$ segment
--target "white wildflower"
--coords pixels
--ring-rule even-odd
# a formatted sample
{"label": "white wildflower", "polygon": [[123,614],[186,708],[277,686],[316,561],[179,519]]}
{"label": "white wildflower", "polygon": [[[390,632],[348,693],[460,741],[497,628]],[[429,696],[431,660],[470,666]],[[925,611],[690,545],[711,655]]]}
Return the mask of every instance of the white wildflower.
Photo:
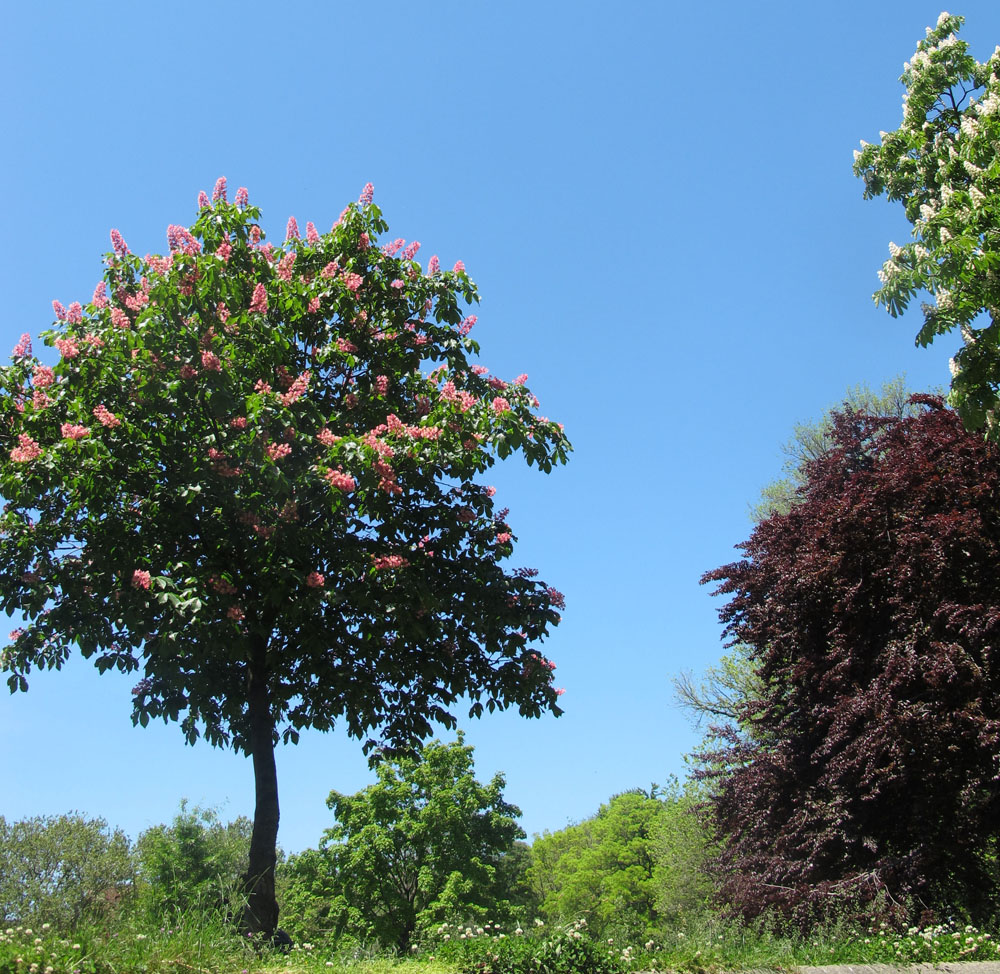
{"label": "white wildflower", "polygon": [[920,205],[920,214],[922,220],[929,221],[936,215],[936,208],[932,201],[931,203],[925,203]]}
{"label": "white wildflower", "polygon": [[943,244],[949,242],[952,238],[952,236],[946,227],[940,227],[940,242]]}
{"label": "white wildflower", "polygon": [[939,15],[937,22],[937,27],[940,28],[950,19],[950,14],[946,11],[942,11]]}
{"label": "white wildflower", "polygon": [[987,198],[985,194],[980,191],[975,185],[970,187],[969,192],[970,198],[974,206],[979,207],[983,206]]}
{"label": "white wildflower", "polygon": [[946,310],[953,306],[954,300],[953,294],[948,290],[944,288],[940,288],[937,292],[935,296],[937,307],[941,310]]}
{"label": "white wildflower", "polygon": [[967,136],[971,138],[977,134],[978,130],[978,121],[969,114],[965,114],[962,118],[961,123],[961,131]]}
{"label": "white wildflower", "polygon": [[899,257],[902,252],[902,248],[900,247],[891,240],[888,245],[888,248],[892,258],[895,259]]}

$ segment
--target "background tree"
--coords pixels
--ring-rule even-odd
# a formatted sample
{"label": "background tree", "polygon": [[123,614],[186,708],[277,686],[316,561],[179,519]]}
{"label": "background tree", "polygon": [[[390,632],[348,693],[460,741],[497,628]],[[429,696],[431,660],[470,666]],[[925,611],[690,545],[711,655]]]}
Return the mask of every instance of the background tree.
{"label": "background tree", "polygon": [[524,862],[514,843],[525,836],[517,821],[521,810],[503,800],[504,777],[499,773],[485,786],[474,778],[473,748],[459,739],[446,746],[435,740],[425,746],[419,757],[405,756],[379,765],[378,782],[351,796],[332,791],[327,802],[338,821],[324,834],[318,855],[292,858],[287,871],[290,892],[295,900],[307,901],[302,887],[309,887],[332,899],[325,918],[327,938],[350,931],[363,940],[376,940],[384,946],[406,949],[416,930],[447,920],[510,920],[519,904],[511,901],[512,870],[507,861]]}
{"label": "background tree", "polygon": [[189,810],[186,800],[182,800],[179,811],[171,823],[158,825],[144,831],[138,838],[134,851],[139,880],[146,886],[151,907],[160,914],[165,911],[183,912],[193,908],[223,908],[238,890],[240,877],[246,873],[253,823],[243,815],[224,825],[214,810],[195,807]]}
{"label": "background tree", "polygon": [[419,243],[377,243],[386,226],[367,189],[325,235],[289,219],[283,246],[267,244],[244,188],[230,204],[221,178],[210,201],[203,192],[194,227],[169,226],[167,256],[135,257],[116,230],[105,276],[88,305],[54,303],[57,327],[45,337],[60,355],[53,368],[38,361],[25,334],[0,377],[0,492],[7,501],[0,519],[0,592],[3,610],[26,618],[0,656],[11,690],[24,690],[32,667],[60,667],[75,645],[102,670],[145,671],[133,692],[133,721],[178,719],[189,743],[200,736],[253,757],[256,803],[246,885],[245,929],[273,932],[278,918],[273,885],[279,810],[274,748],[279,740],[295,742],[302,728],[331,729],[340,721],[374,758],[411,748],[438,723],[454,727],[453,708],[464,696],[472,714],[513,705],[526,717],[559,711],[550,665],[536,647],[558,621],[563,598],[526,569],[504,571],[516,540],[489,487],[476,479],[499,457],[518,451],[546,472],[570,449],[559,425],[539,416],[523,375],[509,383],[468,360],[478,349],[458,303],[478,300],[461,260],[446,272],[433,256],[424,271],[415,259]]}
{"label": "background tree", "polygon": [[50,923],[68,933],[84,920],[102,918],[130,891],[135,878],[130,839],[120,830],[111,830],[104,819],[89,819],[77,813],[49,817],[36,817],[9,823],[0,815],[0,921],[5,925]]}
{"label": "background tree", "polygon": [[565,922],[584,917],[599,935],[614,930],[628,936],[645,936],[652,927],[656,894],[654,875],[655,866],[654,841],[663,811],[658,789],[655,785],[649,791],[635,790],[615,796],[602,806],[595,817],[561,831],[536,837],[532,847],[533,861],[529,871],[529,880],[536,891],[545,894],[541,909],[552,921]]}
{"label": "background tree", "polygon": [[739,715],[767,731],[762,743],[733,737],[727,750],[708,757],[717,767],[710,800],[722,847],[717,862],[725,898],[746,916],[774,907],[802,919],[849,899],[863,911],[882,893],[895,902],[985,917],[995,909],[1000,711],[996,654],[1000,609],[995,581],[1000,565],[1000,490],[997,448],[964,430],[958,416],[934,397],[918,396],[923,414],[896,419],[847,413],[834,416],[833,448],[809,465],[801,503],[758,524],[743,548],[744,559],[706,574],[730,600],[720,614],[731,640],[749,647],[765,692]]}
{"label": "background tree", "polygon": [[942,13],[934,29],[929,28],[900,79],[906,88],[902,123],[894,132],[881,132],[881,145],[863,145],[855,154],[854,172],[864,180],[866,198],[882,195],[902,203],[915,240],[902,246],[889,242],[890,256],[878,274],[883,286],[873,297],[896,317],[919,291],[929,290],[933,302],[922,304],[924,321],[916,341],[925,347],[937,336],[959,328],[964,344],[952,361],[951,401],[969,428],[986,427],[995,437],[1000,383],[1000,222],[1000,181],[997,176],[1000,148],[1000,48],[985,62],[977,62],[968,52],[968,45],[956,36],[964,18]]}

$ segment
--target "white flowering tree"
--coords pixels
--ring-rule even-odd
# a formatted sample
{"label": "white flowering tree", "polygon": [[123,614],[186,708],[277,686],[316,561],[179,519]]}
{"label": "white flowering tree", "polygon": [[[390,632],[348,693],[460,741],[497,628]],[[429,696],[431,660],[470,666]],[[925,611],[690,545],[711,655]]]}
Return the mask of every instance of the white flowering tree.
{"label": "white flowering tree", "polygon": [[539,416],[523,376],[508,383],[468,360],[478,349],[459,303],[478,300],[462,262],[445,271],[433,256],[424,270],[415,258],[419,244],[378,241],[387,228],[368,188],[325,235],[309,223],[303,240],[293,218],[281,247],[266,242],[244,188],[230,204],[221,178],[211,200],[202,193],[194,227],[170,226],[166,256],[136,257],[115,230],[105,276],[88,304],[54,302],[57,324],[43,337],[60,355],[52,366],[41,363],[24,335],[0,379],[0,595],[5,612],[25,618],[0,657],[11,691],[25,690],[32,668],[60,668],[74,645],[102,671],[143,672],[133,691],[133,721],[178,720],[189,743],[203,737],[252,756],[257,793],[243,925],[264,934],[275,929],[274,866],[279,813],[274,747],[308,728],[344,727],[374,758],[412,749],[439,724],[455,726],[454,705],[464,696],[473,714],[514,705],[526,716],[559,711],[551,664],[536,648],[558,621],[563,598],[528,569],[504,570],[516,539],[481,476],[495,460],[517,450],[546,472],[570,450],[559,424]]}
{"label": "white flowering tree", "polygon": [[890,256],[879,273],[882,287],[873,297],[896,317],[919,291],[930,292],[931,301],[923,304],[924,321],[916,342],[926,347],[938,335],[960,328],[964,345],[952,361],[952,402],[969,428],[987,427],[991,435],[997,435],[1000,376],[1000,96],[1000,46],[984,64],[969,55],[967,44],[956,36],[964,19],[943,12],[904,68],[903,121],[894,132],[882,132],[880,145],[862,143],[862,149],[855,152],[854,172],[864,180],[866,197],[883,196],[902,203],[913,228],[913,240],[905,245],[889,244]]}

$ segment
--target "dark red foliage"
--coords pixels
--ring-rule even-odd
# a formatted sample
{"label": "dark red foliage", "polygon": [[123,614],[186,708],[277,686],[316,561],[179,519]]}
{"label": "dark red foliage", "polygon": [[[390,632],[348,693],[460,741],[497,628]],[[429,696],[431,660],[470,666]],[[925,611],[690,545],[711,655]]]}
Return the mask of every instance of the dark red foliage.
{"label": "dark red foliage", "polygon": [[995,857],[1000,807],[1000,449],[966,430],[937,397],[919,396],[926,409],[915,418],[887,419],[847,413],[835,417],[835,446],[810,465],[800,504],[759,524],[742,548],[745,558],[703,576],[731,599],[720,613],[730,640],[748,645],[767,689],[760,700],[746,701],[744,717],[756,731],[704,759],[717,784],[710,810],[724,845],[717,861],[723,898],[746,917],[773,907],[799,921],[855,909],[871,911],[873,901],[983,918],[1000,903]]}

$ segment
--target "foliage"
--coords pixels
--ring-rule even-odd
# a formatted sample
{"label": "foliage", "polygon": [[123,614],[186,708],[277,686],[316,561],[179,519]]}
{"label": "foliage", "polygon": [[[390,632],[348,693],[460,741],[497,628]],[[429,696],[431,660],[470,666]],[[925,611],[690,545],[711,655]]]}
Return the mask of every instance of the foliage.
{"label": "foliage", "polygon": [[272,931],[278,917],[272,889],[279,810],[273,748],[310,727],[328,731],[340,722],[374,759],[412,748],[438,723],[453,728],[458,700],[470,702],[470,715],[515,705],[526,717],[559,712],[551,665],[536,648],[559,620],[562,596],[528,569],[504,570],[516,540],[489,487],[478,480],[494,461],[517,451],[546,472],[571,449],[558,424],[540,416],[524,376],[508,382],[469,362],[479,349],[459,306],[479,299],[461,260],[446,272],[435,255],[424,271],[414,258],[420,244],[377,243],[387,227],[368,187],[323,236],[310,223],[304,240],[290,218],[282,247],[267,244],[244,188],[230,204],[221,178],[211,201],[202,193],[194,227],[168,227],[169,255],[137,258],[114,230],[107,271],[88,305],[54,303],[57,323],[44,340],[60,352],[53,368],[39,361],[26,334],[0,373],[0,594],[4,611],[26,617],[0,656],[11,690],[25,690],[32,667],[61,667],[74,645],[101,670],[145,671],[133,691],[133,721],[178,720],[189,743],[200,736],[252,756],[258,797],[248,868],[249,926]]}
{"label": "foliage", "polygon": [[748,646],[766,693],[748,703],[741,717],[767,730],[763,744],[731,736],[729,749],[706,758],[724,765],[709,797],[723,846],[716,862],[725,898],[747,917],[773,906],[804,922],[832,911],[870,910],[881,893],[888,908],[912,899],[914,906],[986,916],[999,893],[993,856],[997,834],[1000,701],[994,649],[1000,629],[1000,608],[995,581],[1000,565],[1000,458],[995,447],[968,433],[937,397],[917,396],[922,415],[895,419],[847,413],[834,416],[833,448],[810,465],[801,503],[760,523],[742,547],[744,559],[704,575],[730,600],[720,613],[732,641]]}
{"label": "foliage", "polygon": [[156,825],[140,835],[134,851],[139,878],[147,888],[151,903],[157,910],[171,913],[184,912],[196,906],[222,908],[237,889],[241,875],[246,872],[252,824],[248,818],[242,816],[224,826],[214,810],[195,807],[188,811],[186,800],[182,800],[180,809],[170,825]]}
{"label": "foliage", "polygon": [[111,830],[104,819],[89,819],[77,813],[49,817],[36,817],[9,823],[0,815],[0,924],[49,924],[59,930],[67,930],[87,919],[96,919],[114,911],[121,896],[130,889],[134,877],[129,838],[120,830]]}
{"label": "foliage", "polygon": [[379,765],[377,783],[351,796],[332,791],[327,801],[337,823],[325,832],[319,850],[291,858],[287,870],[286,908],[293,926],[314,938],[335,942],[346,932],[362,942],[369,940],[405,949],[415,931],[456,917],[481,923],[488,917],[507,919],[517,910],[515,866],[525,858],[514,843],[525,835],[516,821],[521,811],[503,799],[504,776],[498,774],[485,786],[474,778],[473,749],[459,737],[447,746],[435,740],[427,744],[418,757],[406,756]]}
{"label": "foliage", "polygon": [[654,908],[660,925],[676,927],[688,918],[705,915],[713,904],[714,884],[707,870],[708,861],[716,849],[711,839],[709,825],[705,822],[704,807],[707,797],[705,788],[694,781],[686,781],[682,786],[674,779],[661,796],[663,809],[653,840],[655,901]]}
{"label": "foliage", "polygon": [[864,180],[866,198],[883,195],[902,204],[913,229],[913,241],[902,246],[889,242],[890,256],[878,274],[883,286],[873,297],[896,317],[919,291],[929,291],[933,302],[923,304],[923,324],[917,335],[917,344],[928,345],[935,337],[959,328],[964,344],[952,361],[951,401],[969,428],[986,427],[995,436],[1000,370],[1000,319],[998,291],[1000,184],[1000,48],[982,64],[968,54],[968,45],[956,36],[964,18],[942,13],[907,64],[900,79],[905,87],[902,122],[896,131],[882,132],[880,145],[863,144],[855,154],[854,172]]}
{"label": "foliage", "polygon": [[654,839],[664,809],[655,785],[647,792],[636,790],[618,795],[602,806],[595,817],[556,833],[546,833],[536,837],[532,848],[533,860],[528,872],[530,885],[542,898],[543,915],[564,923],[583,916],[599,934],[613,929],[632,936],[644,936],[652,921],[656,892],[654,876]]}

